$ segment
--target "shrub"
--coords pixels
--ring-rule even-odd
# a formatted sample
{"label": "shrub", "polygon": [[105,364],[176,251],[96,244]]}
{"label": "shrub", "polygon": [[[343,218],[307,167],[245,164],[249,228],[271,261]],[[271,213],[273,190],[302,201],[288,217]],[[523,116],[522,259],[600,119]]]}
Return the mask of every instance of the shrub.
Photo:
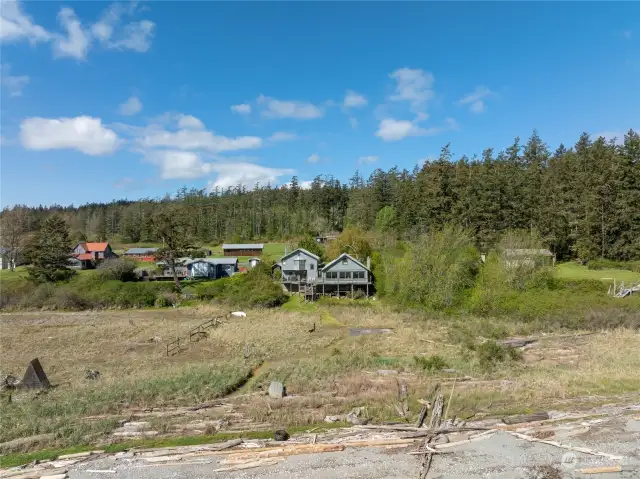
{"label": "shrub", "polygon": [[179,303],[180,297],[177,293],[169,291],[164,291],[159,293],[154,302],[154,307],[168,307],[176,305]]}
{"label": "shrub", "polygon": [[116,258],[114,259],[109,259],[104,261],[98,265],[98,270],[101,278],[106,281],[107,280],[132,281],[136,279],[135,268],[136,270],[136,265],[134,261],[126,258]]}
{"label": "shrub", "polygon": [[390,257],[386,259],[386,273],[385,288],[387,295],[402,304],[409,306],[421,306],[434,310],[442,310],[452,307],[462,300],[467,289],[473,286],[478,269],[479,256],[472,237],[467,231],[457,227],[446,227],[442,230],[429,233],[420,237],[416,242],[409,245],[404,257],[399,260]]}
{"label": "shrub", "polygon": [[51,299],[51,304],[55,309],[72,310],[80,310],[89,309],[93,306],[90,301],[83,297],[71,288],[66,287],[62,288],[58,288]]}
{"label": "shrub", "polygon": [[437,355],[433,355],[428,357],[414,356],[414,360],[417,366],[426,371],[432,372],[441,370],[448,367],[447,363],[441,356]]}
{"label": "shrub", "polygon": [[481,366],[485,368],[489,368],[494,366],[499,363],[511,360],[517,361],[522,359],[522,355],[520,351],[514,348],[502,346],[493,341],[487,341],[475,347],[476,353]]}

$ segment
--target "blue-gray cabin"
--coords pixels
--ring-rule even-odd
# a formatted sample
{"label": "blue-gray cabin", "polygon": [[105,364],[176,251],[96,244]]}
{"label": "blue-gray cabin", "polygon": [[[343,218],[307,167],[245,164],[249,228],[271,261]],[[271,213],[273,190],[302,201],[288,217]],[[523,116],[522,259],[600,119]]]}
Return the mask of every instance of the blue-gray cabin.
{"label": "blue-gray cabin", "polygon": [[238,271],[238,258],[226,257],[224,258],[198,258],[190,261],[186,264],[189,278],[197,279],[201,278],[216,279],[233,276],[231,275]]}
{"label": "blue-gray cabin", "polygon": [[283,283],[315,282],[318,276],[318,269],[320,258],[316,255],[302,248],[299,248],[282,257],[279,263],[282,273],[282,279]]}

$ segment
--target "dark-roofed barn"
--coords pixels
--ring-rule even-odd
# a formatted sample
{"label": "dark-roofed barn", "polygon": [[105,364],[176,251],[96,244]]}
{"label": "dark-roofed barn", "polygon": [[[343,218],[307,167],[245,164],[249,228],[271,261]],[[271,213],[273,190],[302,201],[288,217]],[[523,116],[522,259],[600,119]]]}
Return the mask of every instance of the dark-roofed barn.
{"label": "dark-roofed barn", "polygon": [[264,244],[223,244],[222,247],[225,256],[259,256],[263,254]]}

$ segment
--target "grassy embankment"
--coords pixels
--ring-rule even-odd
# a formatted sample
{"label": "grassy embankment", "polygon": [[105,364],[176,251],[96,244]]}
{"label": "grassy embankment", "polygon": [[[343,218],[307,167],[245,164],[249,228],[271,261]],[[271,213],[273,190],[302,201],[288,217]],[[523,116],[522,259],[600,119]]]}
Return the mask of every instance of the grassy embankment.
{"label": "grassy embankment", "polygon": [[[166,358],[163,343],[221,311],[210,306],[197,308],[79,313],[7,314],[0,316],[2,331],[0,361],[5,371],[20,375],[29,359],[39,357],[56,388],[35,400],[27,399],[0,406],[0,441],[54,431],[56,438],[43,446],[50,448],[112,443],[109,434],[117,425],[118,420],[143,409],[196,404],[227,395],[239,387],[243,393],[265,391],[271,380],[283,381],[293,398],[278,401],[259,396],[232,395],[224,400],[234,403],[234,412],[256,422],[267,422],[276,427],[303,427],[322,422],[325,415],[343,413],[355,406],[365,406],[373,421],[396,419],[397,380],[408,382],[410,394],[410,421],[420,409],[417,400],[425,395],[435,382],[470,376],[475,380],[457,382],[449,415],[463,416],[520,412],[544,407],[565,408],[571,399],[587,396],[593,401],[604,401],[623,394],[637,393],[640,383],[636,372],[640,367],[640,334],[630,327],[616,327],[608,318],[618,317],[618,324],[638,325],[638,312],[615,303],[585,312],[564,312],[544,323],[520,321],[508,317],[484,318],[463,314],[456,316],[397,310],[380,302],[339,300],[314,303],[289,302],[283,309],[249,310],[247,318],[232,319],[177,356]],[[541,340],[521,358],[504,355],[484,345],[495,339],[534,332]],[[172,432],[173,424],[191,420],[178,417],[153,420],[153,427],[181,442],[181,434]],[[352,336],[349,328],[393,328],[392,334]],[[88,367],[102,372],[99,381],[85,380],[84,369]],[[603,331],[592,335],[574,337],[569,328]],[[455,368],[456,374],[441,373],[441,367]],[[212,412],[215,418],[226,417],[224,412]],[[235,416],[228,416],[232,430]],[[250,357],[243,358],[248,344]],[[208,433],[202,440],[213,440]]]}

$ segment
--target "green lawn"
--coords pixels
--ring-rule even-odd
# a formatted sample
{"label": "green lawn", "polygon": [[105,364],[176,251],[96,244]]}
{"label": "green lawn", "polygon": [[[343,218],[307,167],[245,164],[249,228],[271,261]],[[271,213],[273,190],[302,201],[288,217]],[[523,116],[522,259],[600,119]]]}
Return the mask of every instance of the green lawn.
{"label": "green lawn", "polygon": [[589,269],[585,266],[580,265],[574,262],[561,263],[556,266],[555,270],[557,278],[578,280],[582,279],[601,280],[609,282],[614,279],[618,282],[622,281],[629,282],[640,282],[640,273],[636,273],[628,270],[611,269],[593,270]]}

